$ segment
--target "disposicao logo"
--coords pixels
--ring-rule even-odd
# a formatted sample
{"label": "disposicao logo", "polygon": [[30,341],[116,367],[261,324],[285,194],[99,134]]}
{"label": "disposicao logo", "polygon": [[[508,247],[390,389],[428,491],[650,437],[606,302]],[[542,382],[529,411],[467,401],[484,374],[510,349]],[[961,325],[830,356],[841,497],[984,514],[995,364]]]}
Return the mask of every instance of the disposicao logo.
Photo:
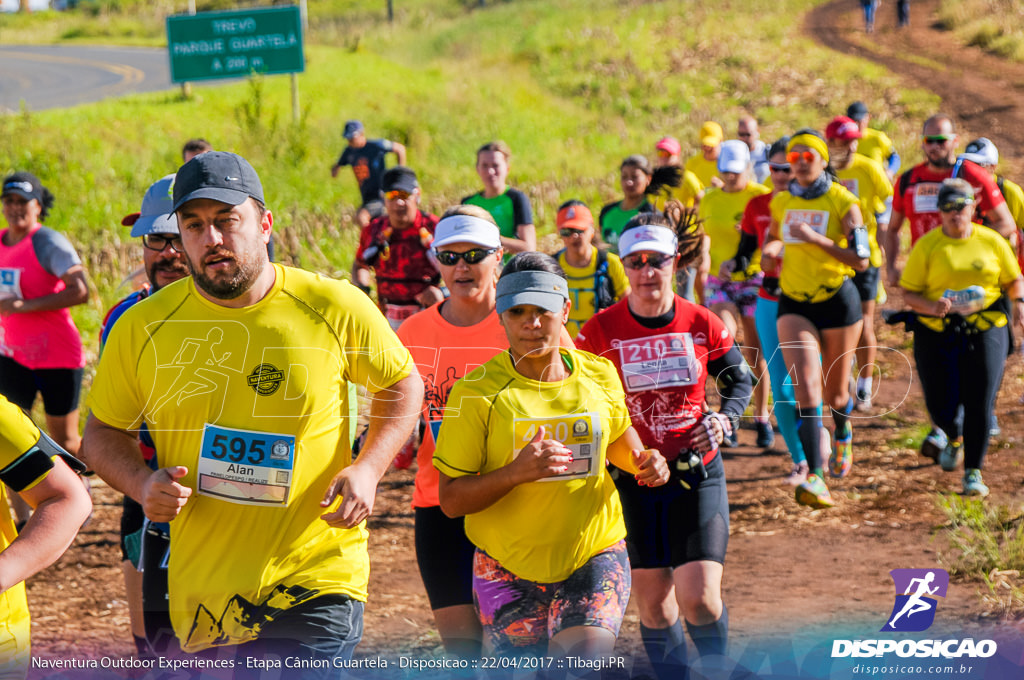
{"label": "disposicao logo", "polygon": [[881,632],[920,632],[928,629],[934,621],[938,602],[936,597],[945,598],[949,583],[949,575],[944,569],[894,569],[890,571],[895,587],[896,593],[894,607],[885,625],[881,628]]}
{"label": "disposicao logo", "polygon": [[[934,622],[938,602],[937,598],[946,596],[949,583],[949,575],[944,569],[895,569],[890,571],[895,587],[895,601],[892,610],[880,632],[919,632],[927,630]],[[989,658],[997,652],[997,643],[992,640],[975,641],[972,637],[967,639],[921,640],[903,639],[833,640],[832,657],[881,657],[894,652],[898,657]]]}

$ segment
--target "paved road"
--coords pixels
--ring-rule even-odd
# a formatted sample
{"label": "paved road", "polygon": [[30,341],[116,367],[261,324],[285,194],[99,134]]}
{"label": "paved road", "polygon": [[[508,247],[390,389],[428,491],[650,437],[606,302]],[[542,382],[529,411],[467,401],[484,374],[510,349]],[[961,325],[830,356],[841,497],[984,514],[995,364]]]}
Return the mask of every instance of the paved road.
{"label": "paved road", "polygon": [[167,90],[175,86],[170,82],[167,49],[43,46],[0,46],[0,111],[19,109],[22,100],[30,111],[70,106],[133,93]]}

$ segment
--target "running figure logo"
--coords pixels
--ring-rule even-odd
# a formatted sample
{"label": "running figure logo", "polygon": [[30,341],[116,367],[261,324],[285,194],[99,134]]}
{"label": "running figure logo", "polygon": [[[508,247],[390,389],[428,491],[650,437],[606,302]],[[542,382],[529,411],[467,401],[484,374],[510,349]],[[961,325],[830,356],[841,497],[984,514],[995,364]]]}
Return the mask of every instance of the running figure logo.
{"label": "running figure logo", "polygon": [[936,597],[946,597],[950,577],[944,569],[895,569],[890,571],[896,590],[895,603],[891,614],[881,632],[919,632],[928,629],[933,623],[937,606]]}

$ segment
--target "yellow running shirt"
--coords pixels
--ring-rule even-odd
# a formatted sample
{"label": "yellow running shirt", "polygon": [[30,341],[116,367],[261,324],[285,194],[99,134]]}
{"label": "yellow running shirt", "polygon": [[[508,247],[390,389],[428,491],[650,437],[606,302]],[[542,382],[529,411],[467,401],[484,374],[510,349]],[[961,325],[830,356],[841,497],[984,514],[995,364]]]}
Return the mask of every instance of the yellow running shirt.
{"label": "yellow running shirt", "polygon": [[893,152],[894,148],[892,141],[885,133],[872,128],[868,128],[863,132],[863,136],[858,142],[857,154],[871,159],[875,161],[884,168]]}
{"label": "yellow running shirt", "polygon": [[706,160],[700,151],[697,154],[689,158],[685,164],[685,169],[693,173],[705,188],[713,187],[712,179],[718,175],[717,160]]}
{"label": "yellow running shirt", "polygon": [[693,207],[697,198],[705,188],[697,176],[691,171],[684,168],[682,172],[682,180],[679,187],[663,187],[662,191],[650,198],[657,212],[662,212],[669,199],[678,200],[684,207]]}
{"label": "yellow running shirt", "polygon": [[562,349],[562,356],[573,368],[568,379],[558,382],[537,382],[516,372],[508,352],[502,352],[458,382],[449,397],[434,459],[435,468],[452,478],[491,472],[509,464],[543,425],[550,435],[572,449],[574,461],[563,476],[519,485],[487,509],[465,516],[466,533],[472,542],[520,578],[543,583],[561,582],[597,553],[625,537],[620,500],[606,468],[606,447],[625,432],[631,423],[618,374],[612,362],[582,351]]}
{"label": "yellow running shirt", "polygon": [[338,507],[340,499],[326,510],[319,505],[333,476],[352,462],[348,429],[348,380],[377,391],[411,374],[412,359],[368,297],[349,284],[276,264],[273,289],[258,303],[238,309],[216,305],[200,295],[190,277],[174,283],[125,312],[107,339],[90,397],[93,416],[114,427],[131,430],[145,421],[159,451],[161,466],[186,466],[189,473],[178,481],[194,491],[172,524],[169,573],[170,617],[186,652],[253,640],[263,624],[285,609],[323,594],[343,594],[365,602],[369,568],[364,524],[347,530],[329,527],[319,516]]}
{"label": "yellow running shirt", "polygon": [[809,200],[796,197],[785,190],[775,195],[770,204],[773,223],[771,235],[782,240],[785,245],[780,283],[783,293],[796,300],[803,302],[821,302],[831,297],[843,282],[844,278],[853,274],[853,269],[825,253],[820,247],[789,237],[789,226],[805,222],[817,232],[825,235],[840,247],[848,247],[841,221],[858,199],[837,182],[833,182],[827,193],[817,198]]}
{"label": "yellow running shirt", "polygon": [[[599,249],[592,246],[590,262],[584,267],[580,268],[569,265],[564,252],[560,251],[558,262],[565,272],[572,304],[568,320],[565,325],[570,336],[574,339],[583,325],[597,312],[595,294],[595,276]],[[621,260],[616,254],[606,251],[607,271],[606,275],[611,282],[615,301],[621,299],[629,285]]]}
{"label": "yellow running shirt", "polygon": [[[995,311],[981,311],[993,304],[1001,296],[1001,290],[1020,275],[1021,271],[1013,252],[1007,241],[992,229],[975,224],[969,237],[965,239],[949,238],[937,227],[920,238],[910,252],[900,280],[900,287],[933,301],[947,296],[954,301],[951,312],[960,314],[969,323],[983,329],[993,326],[1001,327],[1007,324],[1006,314]],[[942,319],[921,316],[918,320],[930,329],[941,332],[945,326]]]}
{"label": "yellow running shirt", "polygon": [[[710,251],[711,261],[710,275],[717,277],[721,264],[735,256],[740,240],[740,232],[739,228],[747,203],[756,196],[770,193],[770,189],[754,182],[749,182],[740,192],[727,193],[720,188],[709,188],[700,204],[698,213],[703,222],[705,233],[709,236],[711,243]],[[758,248],[745,272],[734,272],[732,280],[744,280],[760,272],[760,252]]]}
{"label": "yellow running shirt", "polygon": [[877,222],[876,215],[885,211],[885,200],[893,196],[893,187],[881,165],[869,158],[854,153],[852,165],[845,169],[837,171],[839,182],[859,199],[862,218],[868,231],[871,251],[870,266],[878,267],[883,264],[882,255],[877,239]]}
{"label": "yellow running shirt", "polygon": [[[33,479],[27,479],[18,469],[18,464],[24,461],[24,454],[32,449],[40,437],[40,432],[34,424],[20,409],[0,395],[0,483],[0,500],[0,552],[5,551],[17,536],[16,526],[8,505],[8,493],[6,484],[14,485],[19,491],[30,488],[47,477],[48,470],[42,470],[39,474],[29,473]],[[0,677],[24,677],[30,661],[30,619],[24,581],[0,593]]]}

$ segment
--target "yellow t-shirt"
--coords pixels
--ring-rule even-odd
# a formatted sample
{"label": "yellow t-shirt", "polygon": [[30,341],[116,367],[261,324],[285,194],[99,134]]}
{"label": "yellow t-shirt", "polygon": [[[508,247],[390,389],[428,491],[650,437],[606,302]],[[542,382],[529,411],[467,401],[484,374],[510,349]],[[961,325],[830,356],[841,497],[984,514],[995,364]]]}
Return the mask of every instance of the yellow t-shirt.
{"label": "yellow t-shirt", "polygon": [[[717,277],[721,263],[735,256],[740,239],[740,232],[739,228],[747,203],[756,196],[770,193],[770,189],[754,182],[749,182],[740,192],[727,193],[721,188],[709,188],[700,204],[698,213],[703,222],[703,226],[711,241],[710,250],[711,259],[710,274]],[[760,272],[760,250],[758,249],[746,271],[733,273],[733,280],[743,280]]]}
{"label": "yellow t-shirt", "polygon": [[704,189],[704,186],[696,175],[691,170],[683,169],[682,181],[679,187],[665,187],[668,191],[667,196],[664,192],[651,197],[653,204],[658,212],[663,211],[669,199],[677,200],[686,207],[693,207],[697,198]]}
{"label": "yellow t-shirt", "polygon": [[1007,179],[1003,178],[1001,190],[1004,196],[1007,206],[1018,229],[1024,229],[1024,190],[1017,184]]}
{"label": "yellow t-shirt", "polygon": [[369,569],[365,526],[336,530],[321,520],[320,502],[333,476],[350,464],[348,381],[356,382],[375,392],[411,374],[412,359],[370,300],[349,283],[274,264],[276,279],[271,291],[255,305],[237,309],[217,305],[200,296],[190,278],[173,283],[126,312],[112,330],[98,368],[90,399],[94,416],[116,428],[133,429],[145,421],[159,451],[161,466],[187,466],[188,474],[178,481],[194,492],[172,524],[169,583],[171,622],[186,652],[250,641],[274,614],[319,595],[342,594],[365,601]]}
{"label": "yellow t-shirt", "polygon": [[872,128],[868,128],[863,133],[863,135],[858,142],[857,154],[867,157],[875,161],[884,168],[894,149],[893,143],[889,137],[883,132]]}
{"label": "yellow t-shirt", "polygon": [[[1020,276],[1021,271],[1014,254],[1007,241],[994,230],[974,224],[970,235],[964,239],[949,238],[937,227],[920,238],[910,252],[900,280],[900,287],[934,301],[944,297],[950,297],[954,302],[951,312],[959,314],[969,323],[983,329],[993,326],[1001,327],[1007,324],[1006,314],[993,311],[981,312],[999,298],[1003,288]],[[919,317],[920,322],[933,330],[941,332],[944,327],[943,319]]]}
{"label": "yellow t-shirt", "polygon": [[703,186],[707,188],[712,186],[712,179],[718,175],[717,160],[706,160],[702,153],[698,152],[697,154],[689,158],[685,164],[685,170],[689,171],[694,174]]}
{"label": "yellow t-shirt", "polygon": [[574,460],[565,476],[519,485],[488,508],[466,516],[465,529],[470,540],[520,578],[545,583],[561,582],[597,553],[625,537],[620,500],[605,465],[607,446],[624,433],[631,423],[618,374],[612,362],[579,350],[560,350],[573,369],[568,379],[558,382],[535,382],[516,372],[508,352],[501,353],[459,381],[449,396],[434,458],[435,467],[450,478],[491,472],[509,464],[543,424],[550,436],[572,448]]}
{"label": "yellow t-shirt", "polygon": [[[28,667],[30,656],[30,619],[24,581],[0,593],[0,677],[24,677]],[[24,462],[23,455],[35,446],[40,437],[40,431],[20,409],[0,395],[0,481],[15,485],[15,476],[19,480],[17,484],[22,489],[30,488],[45,478],[48,471],[31,475],[34,479],[26,480],[23,471],[17,471],[18,464]],[[6,484],[0,483],[0,552],[5,551],[17,536],[16,525],[9,510]]]}
{"label": "yellow t-shirt", "polygon": [[847,277],[853,274],[853,269],[827,254],[819,247],[789,237],[789,226],[805,222],[843,248],[848,247],[841,220],[859,200],[840,184],[833,182],[828,192],[817,198],[809,200],[796,197],[787,191],[780,192],[772,198],[770,208],[773,222],[771,234],[785,243],[780,286],[786,295],[799,301],[820,302],[832,296]]}
{"label": "yellow t-shirt", "polygon": [[[563,252],[559,255],[558,260],[566,275],[572,304],[568,320],[565,325],[571,337],[575,338],[583,324],[597,312],[595,296],[595,275],[599,250],[593,246],[589,263],[584,267],[580,268],[569,265]],[[629,285],[621,260],[616,254],[606,251],[607,263],[607,275],[612,284],[615,301],[621,299]]]}
{"label": "yellow t-shirt", "polygon": [[882,166],[873,160],[854,153],[852,166],[836,172],[840,183],[859,199],[863,222],[868,230],[871,251],[870,260],[871,266],[878,267],[883,264],[882,255],[877,239],[877,223],[876,214],[885,212],[885,201],[893,195],[893,187]]}

